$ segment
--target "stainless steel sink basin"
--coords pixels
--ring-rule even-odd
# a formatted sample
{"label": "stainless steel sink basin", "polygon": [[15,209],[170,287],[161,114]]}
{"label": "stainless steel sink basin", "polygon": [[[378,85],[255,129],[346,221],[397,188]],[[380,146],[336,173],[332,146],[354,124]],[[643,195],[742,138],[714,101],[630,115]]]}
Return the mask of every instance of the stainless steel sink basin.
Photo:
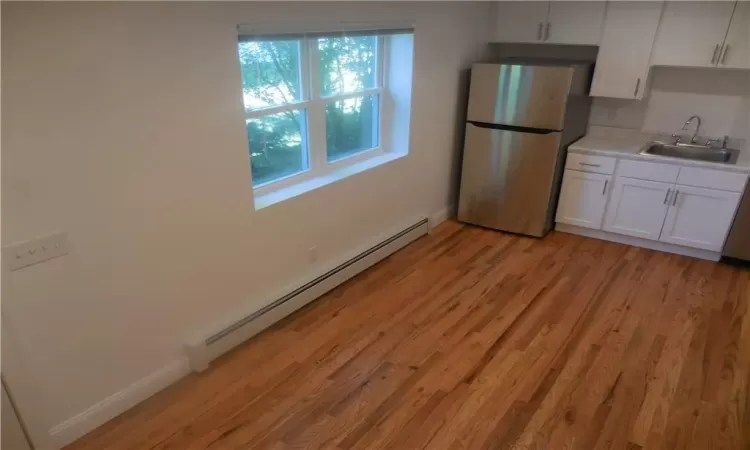
{"label": "stainless steel sink basin", "polygon": [[738,156],[738,150],[732,149],[717,149],[704,146],[688,144],[669,144],[661,142],[650,142],[640,153],[646,155],[653,155],[684,159],[696,160],[728,164],[735,164]]}

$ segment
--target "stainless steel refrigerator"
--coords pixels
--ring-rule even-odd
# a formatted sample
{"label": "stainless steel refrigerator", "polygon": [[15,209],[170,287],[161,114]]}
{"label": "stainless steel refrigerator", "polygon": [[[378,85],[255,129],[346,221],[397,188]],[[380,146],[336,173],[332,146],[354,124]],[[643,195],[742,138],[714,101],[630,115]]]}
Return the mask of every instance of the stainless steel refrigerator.
{"label": "stainless steel refrigerator", "polygon": [[472,66],[460,188],[458,215],[460,221],[509,232],[541,237],[545,235],[552,227],[567,146],[585,134],[591,103],[589,92],[592,68],[591,64],[571,63],[542,63],[520,64],[516,62],[504,64],[476,64]]}

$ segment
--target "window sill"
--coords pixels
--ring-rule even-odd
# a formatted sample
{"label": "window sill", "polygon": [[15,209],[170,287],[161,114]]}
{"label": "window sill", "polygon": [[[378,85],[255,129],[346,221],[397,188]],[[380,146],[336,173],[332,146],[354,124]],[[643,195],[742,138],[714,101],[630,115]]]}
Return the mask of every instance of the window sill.
{"label": "window sill", "polygon": [[315,177],[260,194],[255,193],[254,203],[255,209],[258,210],[286,200],[327,185],[356,174],[387,163],[408,155],[404,152],[387,152],[350,164],[339,167],[327,174]]}

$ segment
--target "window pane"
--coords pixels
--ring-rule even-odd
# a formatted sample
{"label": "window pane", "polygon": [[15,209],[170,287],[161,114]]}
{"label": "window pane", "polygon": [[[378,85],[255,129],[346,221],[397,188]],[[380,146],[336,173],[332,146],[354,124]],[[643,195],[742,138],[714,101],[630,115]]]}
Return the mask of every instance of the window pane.
{"label": "window pane", "polygon": [[326,106],[326,126],[327,160],[332,161],[350,155],[374,148],[378,146],[379,102],[379,95],[368,95],[370,96],[357,97],[329,103]]}
{"label": "window pane", "polygon": [[306,110],[284,112],[253,119],[246,120],[249,145],[251,166],[254,186],[307,170],[308,166],[308,157],[306,137]]}
{"label": "window pane", "polygon": [[300,40],[280,40],[276,41],[239,42],[239,56],[242,76],[244,104],[246,109],[251,110],[293,103],[301,100],[300,65]]}
{"label": "window pane", "polygon": [[364,89],[376,87],[376,55],[378,38],[374,36],[363,36],[359,37],[348,37],[322,38],[318,39],[320,89],[323,96],[328,96],[348,92],[353,92]]}

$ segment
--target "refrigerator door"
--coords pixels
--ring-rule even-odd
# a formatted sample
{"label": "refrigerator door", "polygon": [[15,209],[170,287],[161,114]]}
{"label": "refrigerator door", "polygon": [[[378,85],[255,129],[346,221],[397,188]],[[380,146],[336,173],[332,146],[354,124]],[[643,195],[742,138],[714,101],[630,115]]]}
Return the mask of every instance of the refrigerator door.
{"label": "refrigerator door", "polygon": [[471,74],[471,80],[467,121],[490,123],[551,130],[562,130],[565,118],[566,104],[575,72],[574,67],[516,65],[504,64],[473,64]]}
{"label": "refrigerator door", "polygon": [[732,226],[721,256],[750,262],[750,185],[748,185],[741,201]]}
{"label": "refrigerator door", "polygon": [[559,175],[561,132],[528,132],[505,129],[499,129],[468,123],[466,131],[459,203],[458,219],[465,222],[500,230],[541,237],[551,229],[554,186]]}

